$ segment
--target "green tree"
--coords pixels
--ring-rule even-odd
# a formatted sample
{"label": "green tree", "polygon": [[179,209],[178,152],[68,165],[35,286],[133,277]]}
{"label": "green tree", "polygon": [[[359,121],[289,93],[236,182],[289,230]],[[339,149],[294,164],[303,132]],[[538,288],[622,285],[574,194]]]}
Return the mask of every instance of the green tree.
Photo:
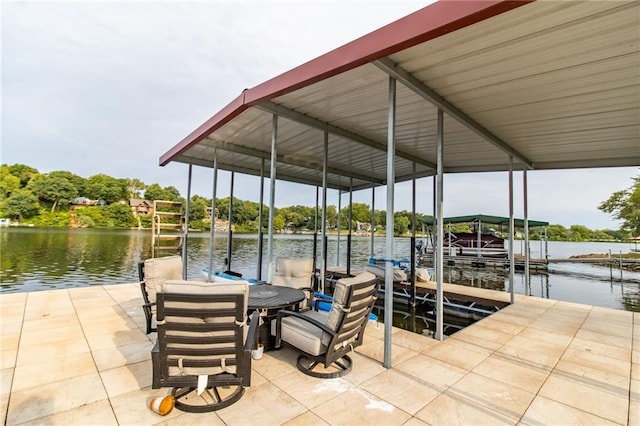
{"label": "green tree", "polygon": [[8,198],[2,201],[1,208],[4,216],[12,217],[21,220],[35,216],[39,211],[39,204],[36,196],[34,196],[30,191],[22,189],[15,192]]}
{"label": "green tree", "polygon": [[129,198],[141,198],[141,193],[145,190],[146,186],[142,181],[136,178],[127,179],[127,187],[129,194]]}
{"label": "green tree", "polygon": [[101,200],[105,201],[108,204],[116,203],[118,201],[128,199],[128,194],[127,181],[124,179],[119,179],[103,174],[99,174],[90,177],[87,179],[85,187],[85,196],[92,199]]}
{"label": "green tree", "polygon": [[11,173],[9,167],[3,164],[0,168],[0,200],[7,198],[13,193],[20,189],[20,179],[16,176]]}
{"label": "green tree", "polygon": [[38,170],[32,167],[22,164],[12,164],[9,168],[10,173],[20,179],[20,187],[22,188],[26,187],[29,182],[31,178],[39,174]]}
{"label": "green tree", "polygon": [[68,171],[54,171],[47,174],[52,177],[58,177],[66,179],[75,187],[79,196],[83,196],[85,187],[86,179],[82,177]]}
{"label": "green tree", "polygon": [[104,215],[108,220],[110,225],[114,227],[123,228],[129,227],[133,225],[135,221],[133,214],[129,206],[125,204],[119,203],[115,203],[107,206],[102,209]]}
{"label": "green tree", "polygon": [[621,229],[629,232],[635,235],[640,235],[640,173],[637,176],[632,178],[633,183],[631,187],[614,193],[607,200],[602,202],[598,207],[601,210],[612,215],[615,219],[623,221]]}
{"label": "green tree", "polygon": [[592,237],[592,231],[585,226],[581,225],[572,225],[569,229],[571,240],[576,241],[589,241]]}
{"label": "green tree", "polygon": [[273,219],[273,223],[274,231],[281,231],[285,226],[285,221],[283,217],[279,214],[276,214]]}
{"label": "green tree", "polygon": [[63,205],[68,205],[78,194],[75,186],[67,179],[63,177],[47,174],[45,175],[39,175],[33,178],[30,183],[32,193],[41,200],[52,202],[51,212],[54,212],[59,203]]}
{"label": "green tree", "polygon": [[394,218],[394,235],[400,236],[405,234],[407,233],[410,222],[410,221],[406,216],[402,215],[396,215]]}
{"label": "green tree", "polygon": [[205,198],[200,196],[196,195],[192,197],[189,208],[189,221],[198,221],[203,220],[206,216],[206,208],[210,205]]}
{"label": "green tree", "polygon": [[555,241],[566,241],[570,239],[569,231],[563,226],[558,224],[553,224],[548,226],[547,230],[547,234],[548,240]]}

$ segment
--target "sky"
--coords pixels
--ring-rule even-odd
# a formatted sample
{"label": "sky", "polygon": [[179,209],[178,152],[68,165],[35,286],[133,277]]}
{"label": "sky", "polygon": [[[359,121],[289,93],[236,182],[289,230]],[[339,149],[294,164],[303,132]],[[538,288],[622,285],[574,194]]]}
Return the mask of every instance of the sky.
{"label": "sky", "polygon": [[[426,1],[338,0],[244,1],[57,1],[31,2],[3,0],[0,4],[1,26],[1,136],[0,163],[25,163],[44,173],[56,170],[67,170],[84,177],[102,173],[120,178],[138,178],[148,184],[173,185],[185,196],[187,192],[187,164],[158,165],[159,157],[245,90],[426,6]],[[527,173],[529,218],[568,226],[579,223],[593,229],[617,229],[621,224],[596,208],[614,192],[630,187],[638,167],[556,171],[531,171]],[[508,173],[479,173],[445,175],[445,217],[476,213],[508,216]],[[278,181],[276,188],[276,207],[316,204],[315,188]],[[234,197],[259,201],[259,178],[235,175]],[[212,170],[194,166],[192,193],[212,197]],[[417,212],[432,214],[432,177],[417,181]],[[395,210],[411,210],[411,182],[396,185]],[[523,216],[522,172],[514,173],[515,216]],[[222,198],[229,195],[229,173],[220,172],[217,193]],[[353,201],[371,204],[371,190],[354,193]],[[376,208],[385,209],[385,188],[376,189]],[[328,203],[338,205],[338,192],[329,190]],[[342,195],[342,207],[348,203],[348,195]]]}

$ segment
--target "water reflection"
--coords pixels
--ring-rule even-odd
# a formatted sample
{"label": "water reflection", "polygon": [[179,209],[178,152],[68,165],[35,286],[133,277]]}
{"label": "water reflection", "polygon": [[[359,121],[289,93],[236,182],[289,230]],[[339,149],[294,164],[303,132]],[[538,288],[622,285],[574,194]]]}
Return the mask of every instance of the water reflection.
{"label": "water reflection", "polygon": [[[137,282],[137,261],[150,257],[151,231],[125,231],[8,228],[0,228],[0,292],[32,291],[59,288]],[[622,281],[617,270],[613,273],[606,267],[574,264],[552,264],[549,274],[533,275],[529,284],[520,272],[515,275],[515,292],[522,294],[529,292],[535,296],[640,312],[640,273],[624,272]],[[501,268],[465,269],[450,267],[445,269],[444,279],[448,282],[502,291],[509,291],[508,275]],[[249,277],[257,277],[258,245],[256,235],[239,235],[234,237],[231,268]],[[188,278],[202,278],[201,269],[209,264],[209,235],[205,233],[193,233],[188,238]],[[274,256],[313,256],[313,237],[309,235],[277,235],[273,247]],[[606,252],[607,247],[600,243],[549,243],[550,251],[562,253]],[[370,253],[370,238],[354,236],[352,244],[352,268],[363,267]],[[328,264],[345,266],[346,262],[346,238],[342,236],[337,260],[337,237],[330,237],[328,241]],[[227,246],[226,235],[217,235],[214,244],[214,269],[223,269]],[[395,238],[394,253],[409,254],[409,238]],[[377,257],[386,257],[385,238],[376,238],[374,252]],[[267,268],[265,259],[261,275],[266,278]],[[429,314],[415,313],[419,317],[425,317],[428,324]],[[319,241],[316,254],[319,259],[321,245]],[[266,237],[262,257],[266,259]]]}

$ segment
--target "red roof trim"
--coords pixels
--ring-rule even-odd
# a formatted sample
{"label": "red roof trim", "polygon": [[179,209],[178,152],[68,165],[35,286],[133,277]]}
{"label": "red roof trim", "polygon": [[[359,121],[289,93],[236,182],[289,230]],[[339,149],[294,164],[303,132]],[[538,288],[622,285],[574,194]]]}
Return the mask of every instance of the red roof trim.
{"label": "red roof trim", "polygon": [[534,0],[512,1],[491,0],[476,1],[441,0],[319,57],[288,71],[253,88],[245,90],[241,95],[200,126],[160,158],[160,165],[165,165],[178,155],[199,142],[207,135],[223,126],[251,106],[296,90],[408,48],[529,3]]}

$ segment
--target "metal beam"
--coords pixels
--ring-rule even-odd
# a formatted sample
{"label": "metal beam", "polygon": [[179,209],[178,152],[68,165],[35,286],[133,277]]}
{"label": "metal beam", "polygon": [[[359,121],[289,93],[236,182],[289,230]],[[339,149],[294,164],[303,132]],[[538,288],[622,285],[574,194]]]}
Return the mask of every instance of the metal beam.
{"label": "metal beam", "polygon": [[[210,138],[206,138],[205,145],[211,147],[221,150],[241,154],[247,156],[263,159],[271,159],[271,153],[251,148],[222,141],[218,141]],[[276,161],[280,163],[319,171],[323,171],[323,165],[318,163],[303,160],[280,154],[276,155]],[[382,180],[372,178],[371,176],[342,169],[327,167],[328,173],[339,175],[378,184],[382,184]]]}
{"label": "metal beam", "polygon": [[454,105],[403,68],[394,63],[389,57],[375,61],[374,64],[381,70],[399,81],[415,93],[430,102],[488,141],[526,165],[529,168],[533,168],[533,163],[522,154],[498,137],[482,126]]}
{"label": "metal beam", "polygon": [[[254,106],[264,111],[271,112],[288,119],[328,133],[348,139],[354,142],[362,144],[384,152],[388,151],[386,145],[350,131],[336,126],[302,113],[271,102],[265,102]],[[414,153],[410,153],[395,149],[395,156],[417,163],[435,170],[436,166],[433,162],[427,160],[419,157]]]}
{"label": "metal beam", "polygon": [[[229,171],[234,171],[238,173],[255,176],[260,176],[260,170],[239,166],[233,164],[225,163],[218,161],[218,166],[220,170]],[[213,162],[209,160],[195,158],[182,155],[173,159],[172,162],[176,162],[206,167],[213,167]],[[297,176],[286,174],[279,171],[277,178],[283,181],[287,181],[314,186],[315,186],[319,183],[315,180],[309,179],[304,179]],[[350,187],[339,185],[332,185],[328,186],[332,189],[347,191]]]}

